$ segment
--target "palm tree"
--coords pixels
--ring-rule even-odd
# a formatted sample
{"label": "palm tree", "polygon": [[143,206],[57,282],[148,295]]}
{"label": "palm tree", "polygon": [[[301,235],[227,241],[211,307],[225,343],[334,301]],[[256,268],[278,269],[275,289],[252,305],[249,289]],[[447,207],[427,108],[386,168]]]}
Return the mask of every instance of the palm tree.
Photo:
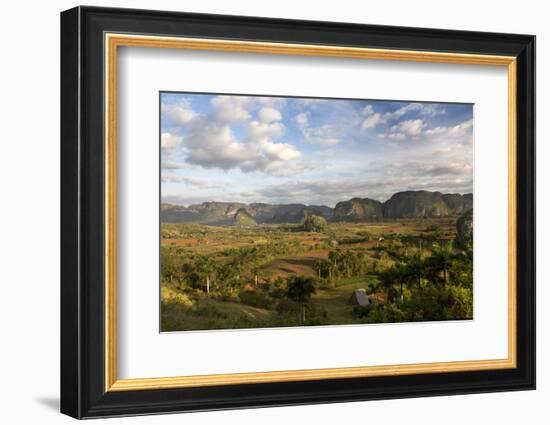
{"label": "palm tree", "polygon": [[321,273],[324,268],[324,261],[322,260],[316,260],[314,263],[314,269],[317,270],[318,274],[318,278],[321,279]]}
{"label": "palm tree", "polygon": [[403,300],[403,288],[402,269],[397,265],[395,265],[379,273],[379,278],[381,286],[383,287],[388,297],[388,302],[393,302],[397,296],[397,292],[394,286],[399,283],[400,285],[400,299]]}
{"label": "palm tree", "polygon": [[212,257],[205,255],[198,258],[197,262],[197,266],[200,274],[204,275],[206,282],[206,291],[208,295],[210,292],[211,276],[214,270],[215,263]]}
{"label": "palm tree", "polygon": [[451,240],[446,243],[442,244],[434,243],[432,247],[432,254],[430,258],[430,261],[432,265],[437,271],[441,271],[443,274],[443,283],[446,284],[447,282],[447,276],[450,265],[453,258],[453,244]]}
{"label": "palm tree", "polygon": [[252,273],[254,277],[254,282],[255,288],[258,288],[259,280],[260,268],[258,265],[254,265],[252,268]]}
{"label": "palm tree", "polygon": [[328,258],[330,262],[331,262],[333,266],[334,274],[336,276],[338,269],[338,264],[342,259],[342,253],[340,249],[336,249],[335,251],[330,251],[328,255]]}
{"label": "palm tree", "polygon": [[418,287],[420,287],[422,278],[424,274],[425,264],[423,252],[419,249],[418,251],[406,258],[406,268],[405,273],[408,281],[412,283],[416,283]]}
{"label": "palm tree", "polygon": [[287,280],[287,284],[286,297],[300,304],[300,323],[303,324],[306,319],[306,310],[312,296],[316,291],[316,283],[314,278],[310,276],[298,276],[290,276]]}

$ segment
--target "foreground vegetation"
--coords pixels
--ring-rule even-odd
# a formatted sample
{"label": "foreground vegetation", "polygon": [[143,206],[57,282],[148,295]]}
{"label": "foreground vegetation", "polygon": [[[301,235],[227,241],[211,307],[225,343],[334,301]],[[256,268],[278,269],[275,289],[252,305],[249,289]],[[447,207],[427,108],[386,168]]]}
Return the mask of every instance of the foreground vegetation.
{"label": "foreground vegetation", "polygon": [[[310,218],[300,225],[285,224],[221,227],[193,224],[162,224],[161,263],[161,326],[163,331],[367,323],[471,319],[473,314],[472,275],[472,250],[470,244],[456,244],[456,216],[433,219],[400,219],[368,223],[328,223],[323,219]],[[350,298],[357,289],[365,289],[369,302],[365,305],[350,303]]]}

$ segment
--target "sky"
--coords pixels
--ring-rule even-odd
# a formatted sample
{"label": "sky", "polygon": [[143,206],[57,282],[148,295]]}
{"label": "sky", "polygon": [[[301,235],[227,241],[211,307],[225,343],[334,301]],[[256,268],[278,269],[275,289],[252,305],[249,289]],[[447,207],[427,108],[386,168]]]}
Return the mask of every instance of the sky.
{"label": "sky", "polygon": [[449,193],[473,193],[473,105],[444,103],[247,96],[162,92],[160,96],[161,190],[162,202],[186,206],[209,201],[287,203],[334,206],[337,202],[357,197],[384,201],[397,192],[407,190],[428,190]]}

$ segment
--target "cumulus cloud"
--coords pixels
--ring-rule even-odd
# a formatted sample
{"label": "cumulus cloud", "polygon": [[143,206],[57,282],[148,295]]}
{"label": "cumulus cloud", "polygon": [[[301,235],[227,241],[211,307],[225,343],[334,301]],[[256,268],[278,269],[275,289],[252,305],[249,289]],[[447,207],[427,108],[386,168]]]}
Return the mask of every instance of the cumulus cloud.
{"label": "cumulus cloud", "polygon": [[448,127],[443,127],[439,126],[431,129],[426,130],[426,135],[431,136],[438,136],[455,137],[453,138],[469,135],[472,133],[473,124],[473,120],[467,120],[457,125]]}
{"label": "cumulus cloud", "polygon": [[241,165],[241,169],[246,172],[255,171],[259,170],[276,176],[280,176],[292,174],[300,171],[301,167],[298,167],[291,162],[300,158],[301,154],[295,147],[290,144],[284,143],[277,143],[271,142],[266,139],[259,141],[259,150],[261,154],[256,155],[252,158]]}
{"label": "cumulus cloud", "polygon": [[247,107],[251,102],[251,98],[243,96],[217,96],[212,99],[211,103],[213,107],[216,118],[221,121],[229,123],[246,121],[250,118],[250,114],[247,109]]}
{"label": "cumulus cloud", "polygon": [[246,130],[248,135],[250,139],[258,141],[267,138],[279,137],[283,134],[285,128],[283,124],[276,122],[251,121],[247,123]]}
{"label": "cumulus cloud", "polygon": [[372,105],[371,104],[367,104],[362,110],[362,113],[367,116],[369,116],[373,114],[374,113],[374,109]]}
{"label": "cumulus cloud", "polygon": [[201,166],[205,168],[218,168],[226,171],[236,168],[246,172],[260,171],[272,174],[280,174],[287,163],[299,159],[301,155],[298,149],[290,143],[279,141],[285,131],[281,112],[275,107],[276,101],[260,102],[260,98],[240,96],[215,96],[210,100],[211,112],[200,114],[191,111],[192,118],[176,129],[184,136],[176,136],[170,133],[162,133],[163,147],[178,148],[184,158],[185,163]]}
{"label": "cumulus cloud", "polygon": [[264,139],[259,143],[264,152],[267,158],[280,161],[287,161],[295,159],[300,158],[301,154],[295,147],[287,143],[274,143]]}
{"label": "cumulus cloud", "polygon": [[282,115],[280,111],[274,108],[269,106],[266,106],[261,108],[258,114],[260,121],[264,123],[271,123],[274,121],[279,121],[282,119]]}
{"label": "cumulus cloud", "polygon": [[173,148],[181,144],[181,143],[183,139],[181,136],[174,135],[168,132],[165,132],[161,134],[161,144],[162,148]]}
{"label": "cumulus cloud", "polygon": [[386,119],[379,113],[375,113],[371,115],[368,118],[363,121],[362,126],[363,129],[368,129],[376,127],[379,124],[386,122]]}
{"label": "cumulus cloud", "polygon": [[406,136],[417,136],[421,134],[424,127],[425,127],[425,123],[420,119],[416,119],[414,120],[409,120],[403,121],[396,125],[392,126],[390,132],[392,133],[403,134]]}
{"label": "cumulus cloud", "polygon": [[398,109],[390,114],[390,117],[401,117],[411,112],[416,112],[421,115],[434,117],[433,116],[441,115],[445,113],[445,109],[438,104],[424,103],[410,103]]}
{"label": "cumulus cloud", "polygon": [[[406,115],[415,114],[428,117],[434,117],[440,115],[445,114],[446,110],[438,104],[420,103],[409,103],[393,111],[382,113],[375,111],[372,105],[366,105],[362,112],[368,117],[362,123],[362,129],[371,129],[383,124],[389,123],[390,124],[406,116]],[[395,136],[392,138],[399,138],[399,136]]]}
{"label": "cumulus cloud", "polygon": [[253,158],[254,152],[236,138],[230,126],[226,124],[214,121],[210,121],[206,117],[205,119],[195,122],[186,138],[186,142],[183,146],[187,162],[207,168],[220,168],[226,170],[236,167]]}
{"label": "cumulus cloud", "polygon": [[[385,139],[385,138],[396,141],[411,140],[418,140],[432,143],[440,141],[439,150],[458,149],[465,143],[471,143],[473,135],[473,120],[468,120],[453,126],[440,126],[429,128],[424,120],[420,119],[402,121],[392,126],[385,132],[377,134],[380,138]],[[442,145],[447,142],[451,142],[447,147]],[[434,147],[439,145],[433,144]]]}
{"label": "cumulus cloud", "polygon": [[197,114],[192,110],[187,99],[183,98],[177,103],[166,104],[164,102],[161,106],[161,111],[164,116],[168,117],[175,122],[180,125],[184,125],[188,123],[195,118]]}

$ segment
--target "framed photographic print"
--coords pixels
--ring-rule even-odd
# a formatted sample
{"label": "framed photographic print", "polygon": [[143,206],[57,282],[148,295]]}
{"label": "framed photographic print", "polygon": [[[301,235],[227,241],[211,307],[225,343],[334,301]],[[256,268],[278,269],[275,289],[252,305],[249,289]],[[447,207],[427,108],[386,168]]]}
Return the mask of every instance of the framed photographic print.
{"label": "framed photographic print", "polygon": [[61,369],[61,412],[81,418],[530,389],[535,388],[535,109],[535,36],[87,7],[78,7],[61,13],[61,190],[62,194]]}

